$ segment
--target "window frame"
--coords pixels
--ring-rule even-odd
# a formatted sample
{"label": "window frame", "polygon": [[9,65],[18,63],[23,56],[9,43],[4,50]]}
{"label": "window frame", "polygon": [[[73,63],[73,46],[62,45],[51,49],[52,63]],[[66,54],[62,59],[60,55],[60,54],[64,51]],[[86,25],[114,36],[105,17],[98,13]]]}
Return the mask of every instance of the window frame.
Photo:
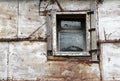
{"label": "window frame", "polygon": [[[52,12],[52,48],[53,56],[90,56],[89,52],[90,48],[90,32],[88,31],[90,28],[90,15],[86,13],[88,12],[86,11],[84,12]],[[79,14],[83,15],[82,14],[86,15],[86,23],[85,21],[86,25],[86,51],[80,52],[66,52],[58,51],[58,46],[57,42],[58,44],[57,37],[57,18],[56,20],[57,17],[55,16],[60,15],[64,15],[65,14],[70,14],[74,15],[75,13],[75,15]]]}

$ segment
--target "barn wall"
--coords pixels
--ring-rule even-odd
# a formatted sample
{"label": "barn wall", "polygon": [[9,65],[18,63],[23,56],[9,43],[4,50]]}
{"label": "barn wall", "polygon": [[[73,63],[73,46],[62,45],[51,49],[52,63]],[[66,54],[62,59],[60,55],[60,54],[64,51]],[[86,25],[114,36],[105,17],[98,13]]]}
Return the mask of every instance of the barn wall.
{"label": "barn wall", "polygon": [[98,14],[99,20],[99,34],[100,40],[104,40],[103,44],[102,42],[101,45],[101,59],[100,57],[101,63],[101,69],[102,77],[104,81],[108,81],[113,80],[113,81],[118,80],[120,80],[120,68],[119,70],[120,66],[119,60],[120,48],[120,41],[119,43],[120,37],[120,1],[118,0],[104,0],[103,4],[100,4],[98,7],[99,16]]}
{"label": "barn wall", "polygon": [[91,3],[94,3],[96,15],[96,21],[94,21],[97,29],[97,34],[98,32],[97,38],[100,42],[100,47],[101,52],[100,57],[100,63],[101,64],[92,62],[87,59],[71,57],[67,58],[68,57],[62,57],[58,58],[50,57],[47,56],[47,44],[46,40],[47,36],[47,22],[46,13],[51,10],[55,11],[59,11],[62,9],[58,6],[57,2],[47,0],[41,1],[41,5],[39,4],[39,0],[6,0],[0,0],[0,41],[1,39],[0,46],[0,76],[0,80],[31,80],[52,81],[100,81],[101,79],[105,81],[116,80],[120,80],[119,75],[120,77],[119,66],[120,66],[119,61],[120,46],[119,43],[107,43],[104,41],[113,40],[118,40],[120,37],[120,28],[119,24],[120,20],[120,1],[118,0],[106,0],[101,4],[96,4],[96,2],[92,2],[89,0],[59,0],[59,2],[61,6],[64,10],[73,10],[77,11],[82,10],[89,10],[91,7]]}

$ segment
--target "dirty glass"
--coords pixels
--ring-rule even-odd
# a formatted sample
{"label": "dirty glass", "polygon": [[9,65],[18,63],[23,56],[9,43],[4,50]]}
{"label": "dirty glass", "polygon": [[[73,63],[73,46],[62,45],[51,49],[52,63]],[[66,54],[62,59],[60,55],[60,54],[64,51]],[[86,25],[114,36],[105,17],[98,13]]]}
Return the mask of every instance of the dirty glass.
{"label": "dirty glass", "polygon": [[81,29],[81,22],[79,21],[66,21],[62,20],[61,23],[61,28],[66,29]]}
{"label": "dirty glass", "polygon": [[85,30],[86,32],[85,23],[85,15],[60,15],[62,16],[58,15],[57,18],[57,37],[58,35],[57,42],[57,47],[58,51],[67,52],[79,52],[86,51],[86,34]]}
{"label": "dirty glass", "polygon": [[60,45],[59,50],[62,51],[75,51],[73,52],[78,51],[84,51],[85,49],[85,37],[83,32],[59,32],[59,47]]}

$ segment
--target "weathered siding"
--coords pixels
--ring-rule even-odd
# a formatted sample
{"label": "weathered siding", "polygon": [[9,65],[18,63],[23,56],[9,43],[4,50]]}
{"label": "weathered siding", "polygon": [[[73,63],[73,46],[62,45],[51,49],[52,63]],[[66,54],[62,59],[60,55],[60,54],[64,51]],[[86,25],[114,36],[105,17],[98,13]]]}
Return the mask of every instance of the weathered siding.
{"label": "weathered siding", "polygon": [[39,0],[34,1],[30,0],[32,1],[26,0],[22,0],[22,1],[20,0],[19,3],[19,16],[18,21],[19,19],[18,28],[18,37],[22,38],[25,37],[23,38],[27,37],[31,37],[35,39],[39,38],[40,37],[46,38],[46,17],[44,16],[39,16]]}
{"label": "weathered siding", "polygon": [[45,41],[39,41],[36,39],[46,39],[47,37],[47,22],[46,13],[49,11],[71,11],[90,10],[91,7],[95,12],[95,16],[92,16],[92,22],[95,22],[90,25],[97,27],[97,34],[98,32],[97,39],[100,41],[104,41],[120,39],[120,6],[120,1],[118,0],[106,0],[101,4],[97,4],[93,1],[89,0],[58,0],[61,6],[61,8],[56,1],[44,0],[41,2],[40,9],[39,6],[39,0],[0,0],[0,38],[25,38],[34,39],[34,41],[24,40],[20,41],[0,42],[0,80],[8,80],[6,79],[13,80],[25,80],[58,81],[101,81],[101,77],[103,81],[120,80],[120,72],[119,68],[120,68],[119,60],[120,48],[120,44],[118,43],[101,43],[100,51],[100,64],[91,62],[86,59],[71,57],[55,57],[57,58],[47,56],[47,42]]}
{"label": "weathered siding", "polygon": [[0,43],[0,81],[2,79],[6,79],[7,78],[8,66],[7,67],[8,63],[8,57],[7,59],[8,55],[8,43],[2,43],[4,42]]}
{"label": "weathered siding", "polygon": [[108,81],[106,80],[110,81],[108,80],[114,80],[112,81],[116,80],[120,80],[120,62],[119,64],[120,60],[120,44],[118,43],[111,43],[113,44],[109,43],[105,43],[107,44],[102,44],[101,47],[102,54],[101,57],[101,64],[102,74],[103,80]]}
{"label": "weathered siding", "polygon": [[33,42],[25,41],[23,42],[11,42],[9,45],[9,53],[10,51],[9,56],[9,77],[13,78],[14,79],[34,79],[35,77],[35,80],[37,76],[38,78],[38,75],[43,74],[45,74],[45,72],[43,72],[44,68],[43,67],[44,63],[47,61],[46,54],[46,43],[37,42]]}
{"label": "weathered siding", "polygon": [[12,1],[6,0],[7,1],[3,0],[0,0],[0,38],[16,38],[17,36],[17,31],[18,17],[18,3],[19,2],[15,1],[10,0]]}
{"label": "weathered siding", "polygon": [[98,10],[99,16],[98,14],[99,20],[99,34],[100,38],[99,39],[103,40],[107,40],[112,39],[112,40],[116,39],[120,39],[120,1],[118,0],[113,0],[115,1],[111,0],[106,0],[102,3],[104,4],[99,5]]}
{"label": "weathered siding", "polygon": [[[54,59],[50,60],[51,59],[47,60],[47,42],[33,41],[22,41],[24,40],[17,42],[5,42],[0,43],[1,45],[0,55],[1,55],[0,65],[2,66],[0,69],[0,80],[4,79],[23,80],[31,80],[52,81],[84,81],[82,80],[89,81],[99,81],[100,79],[100,75],[99,64],[97,63],[92,63],[87,60],[85,62],[79,58],[60,58],[63,60],[58,60],[58,61]],[[14,0],[9,1],[5,0],[1,0],[0,3],[0,10],[1,8],[0,17],[0,38],[28,38],[33,39],[46,38],[46,28],[47,30],[46,23],[46,17],[45,10],[46,12],[50,10],[59,11],[61,10],[59,6],[58,7],[57,2],[51,2],[50,0],[44,1],[43,0],[40,6],[40,11],[44,11],[39,13],[39,0],[32,1],[32,0],[19,0],[14,1]],[[90,10],[90,0],[86,1],[70,0],[60,0],[59,2],[64,10]],[[62,59],[67,59],[65,60]]]}
{"label": "weathered siding", "polygon": [[[101,59],[100,57],[101,65],[100,63],[102,76],[103,81],[107,81],[114,80],[112,81],[119,80],[120,80],[120,65],[119,61],[120,55],[119,57],[120,51],[120,43],[115,43],[117,42],[116,40],[120,41],[120,0],[104,0],[103,4],[101,4],[98,6],[98,10],[99,16],[98,14],[99,20],[99,34],[100,40],[104,40],[104,43],[101,44]],[[110,42],[111,40],[111,44]],[[107,43],[108,42],[110,43]]]}

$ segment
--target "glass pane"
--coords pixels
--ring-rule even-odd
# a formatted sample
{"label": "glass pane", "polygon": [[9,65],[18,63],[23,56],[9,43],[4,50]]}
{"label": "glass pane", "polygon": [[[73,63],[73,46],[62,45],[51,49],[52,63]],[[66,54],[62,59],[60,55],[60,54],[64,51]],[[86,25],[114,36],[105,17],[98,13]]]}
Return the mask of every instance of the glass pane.
{"label": "glass pane", "polygon": [[[60,51],[85,51],[85,38],[83,32],[61,32],[59,33],[60,37],[59,45],[60,47],[59,46]],[[84,40],[84,41],[83,42],[83,40]]]}
{"label": "glass pane", "polygon": [[81,27],[81,22],[79,21],[66,21],[62,20],[61,23],[61,28],[66,29],[80,29]]}

